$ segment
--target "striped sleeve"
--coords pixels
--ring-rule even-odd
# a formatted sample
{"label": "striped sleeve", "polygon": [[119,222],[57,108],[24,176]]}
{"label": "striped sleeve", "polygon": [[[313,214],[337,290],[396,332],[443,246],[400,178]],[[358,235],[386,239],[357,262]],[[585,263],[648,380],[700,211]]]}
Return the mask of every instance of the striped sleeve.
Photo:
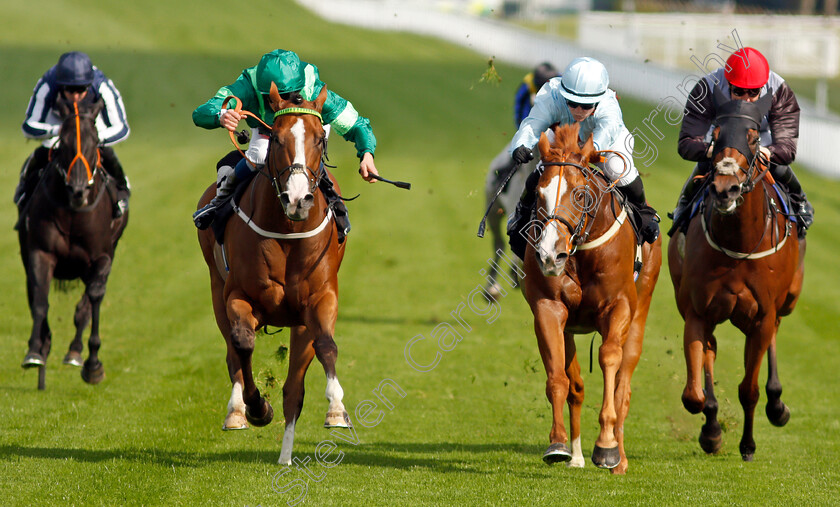
{"label": "striped sleeve", "polygon": [[22,129],[25,136],[32,139],[47,139],[58,135],[60,125],[57,118],[51,113],[51,109],[47,104],[50,93],[50,87],[47,81],[42,78],[36,84],[26,112],[26,117],[22,125]]}
{"label": "striped sleeve", "polygon": [[128,137],[130,130],[126,117],[125,108],[121,95],[110,79],[105,79],[99,84],[98,91],[104,102],[104,107],[97,119],[96,123],[101,145],[108,146],[118,143],[124,140]]}

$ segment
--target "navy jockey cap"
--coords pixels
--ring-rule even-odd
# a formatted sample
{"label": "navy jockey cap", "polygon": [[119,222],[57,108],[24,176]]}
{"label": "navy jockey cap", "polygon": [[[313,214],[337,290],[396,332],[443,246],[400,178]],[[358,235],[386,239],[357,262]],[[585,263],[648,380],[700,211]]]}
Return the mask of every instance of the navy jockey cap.
{"label": "navy jockey cap", "polygon": [[94,76],[93,66],[90,59],[87,54],[76,51],[62,54],[56,66],[56,84],[63,86],[88,86],[93,82]]}

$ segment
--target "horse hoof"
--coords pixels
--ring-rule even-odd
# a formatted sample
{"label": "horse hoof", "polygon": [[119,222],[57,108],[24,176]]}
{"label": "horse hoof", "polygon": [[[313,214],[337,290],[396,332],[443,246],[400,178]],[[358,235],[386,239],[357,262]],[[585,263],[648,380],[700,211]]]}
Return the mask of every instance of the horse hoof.
{"label": "horse hoof", "polygon": [[754,458],[754,454],[753,453],[747,454],[743,454],[742,452],[742,460],[745,462],[752,462]]}
{"label": "horse hoof", "polygon": [[262,400],[264,411],[264,415],[259,418],[252,416],[250,406],[246,406],[245,415],[248,423],[252,425],[257,427],[261,427],[265,426],[271,422],[273,418],[273,409],[270,403],[269,403],[263,399]]}
{"label": "horse hoof", "polygon": [[782,406],[781,411],[777,410],[768,403],[766,406],[766,413],[769,420],[773,425],[778,427],[782,427],[786,425],[790,418],[790,410],[783,402],[779,402]]}
{"label": "horse hoof", "polygon": [[550,445],[543,455],[542,458],[545,463],[549,465],[560,462],[567,462],[571,460],[572,456],[571,452],[566,444],[558,442]]}
{"label": "horse hoof", "polygon": [[700,446],[705,453],[710,454],[714,454],[718,453],[722,445],[722,440],[720,432],[716,435],[709,435],[702,431],[700,432],[699,442]]}
{"label": "horse hoof", "polygon": [[101,364],[94,368],[90,368],[86,363],[81,370],[81,376],[83,380],[87,383],[94,385],[98,384],[103,380],[105,376],[104,371],[104,366]]}
{"label": "horse hoof", "polygon": [[33,352],[29,352],[25,357],[21,365],[23,368],[28,369],[28,368],[44,366],[45,364],[45,360],[41,354]]}
{"label": "horse hoof", "polygon": [[325,419],[324,428],[352,428],[353,426],[350,420],[349,415],[346,411],[338,412],[337,410],[332,412],[328,412]]}
{"label": "horse hoof", "polygon": [[65,356],[62,362],[63,364],[68,365],[79,367],[83,366],[82,356],[79,352],[69,351]]}
{"label": "horse hoof", "polygon": [[593,463],[599,468],[610,469],[614,468],[619,465],[621,459],[618,445],[617,447],[611,448],[603,448],[597,445],[595,445],[591,458]]}
{"label": "horse hoof", "polygon": [[228,415],[225,420],[222,430],[225,431],[245,430],[249,429],[247,422],[246,417],[240,413],[235,412]]}

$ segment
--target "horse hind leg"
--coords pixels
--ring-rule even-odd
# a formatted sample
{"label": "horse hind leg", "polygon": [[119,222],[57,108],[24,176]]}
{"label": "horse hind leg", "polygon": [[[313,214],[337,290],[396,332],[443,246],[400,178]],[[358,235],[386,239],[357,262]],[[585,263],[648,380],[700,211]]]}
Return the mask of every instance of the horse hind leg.
{"label": "horse hind leg", "polygon": [[766,386],[767,401],[766,408],[766,414],[771,424],[778,427],[782,427],[786,425],[790,418],[790,409],[781,401],[782,387],[778,375],[776,358],[775,335],[768,349],[768,378]]}
{"label": "horse hind leg", "polygon": [[304,326],[298,326],[290,329],[290,343],[288,372],[286,380],[283,386],[283,409],[285,421],[285,426],[280,457],[277,463],[287,465],[291,464],[295,433],[295,426],[300,416],[303,406],[305,390],[304,386],[305,374],[315,355],[315,350],[313,346],[313,340]]}
{"label": "horse hind leg", "polygon": [[699,438],[699,443],[704,452],[708,454],[714,454],[720,451],[722,440],[722,432],[720,424],[717,418],[718,410],[718,403],[714,393],[714,363],[716,356],[716,338],[712,335],[710,339],[707,343],[704,359],[705,391],[706,396],[703,411],[706,420],[701,428],[701,432]]}
{"label": "horse hind leg", "polygon": [[74,338],[69,347],[68,351],[63,360],[63,364],[79,367],[83,365],[82,355],[83,347],[82,336],[87,326],[91,319],[92,310],[90,300],[86,292],[83,294],[76,307],[74,317],[74,323],[76,330]]}

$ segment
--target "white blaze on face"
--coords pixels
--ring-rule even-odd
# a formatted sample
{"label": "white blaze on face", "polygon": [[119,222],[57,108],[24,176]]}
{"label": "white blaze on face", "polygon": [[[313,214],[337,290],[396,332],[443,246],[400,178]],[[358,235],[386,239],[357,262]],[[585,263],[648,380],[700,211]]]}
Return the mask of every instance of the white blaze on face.
{"label": "white blaze on face", "polygon": [[724,175],[735,175],[740,168],[739,167],[735,159],[731,157],[726,157],[716,164],[716,170],[719,174]]}
{"label": "white blaze on face", "polygon": [[[539,189],[546,206],[541,210],[548,216],[554,215],[556,211],[555,207],[562,199],[567,189],[566,179],[561,179],[558,174],[552,178],[549,184],[546,187]],[[553,259],[555,255],[556,244],[559,239],[558,228],[561,225],[554,221],[549,221],[544,228],[540,241],[538,255],[544,259]]]}
{"label": "white blaze on face", "polygon": [[[290,204],[295,205],[309,192],[308,179],[305,173],[297,173],[290,176],[287,183],[287,190]],[[294,158],[293,163],[306,168],[305,149],[305,128],[302,119],[298,119],[290,130],[294,137]]]}

